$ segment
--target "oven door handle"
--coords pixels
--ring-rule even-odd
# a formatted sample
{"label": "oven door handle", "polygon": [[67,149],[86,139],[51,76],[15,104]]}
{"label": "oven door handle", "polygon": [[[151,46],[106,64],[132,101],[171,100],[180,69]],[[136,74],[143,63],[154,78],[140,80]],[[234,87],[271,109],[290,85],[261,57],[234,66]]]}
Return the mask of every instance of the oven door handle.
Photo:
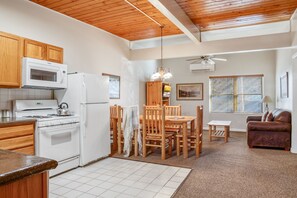
{"label": "oven door handle", "polygon": [[[70,129],[72,128],[71,133],[78,131],[76,129],[80,126],[79,123],[75,123],[75,124],[64,125],[58,126],[49,127],[41,128],[40,131],[42,134],[50,136],[64,133],[65,132],[60,132],[62,131],[58,129],[61,128],[64,130],[71,128]],[[50,129],[50,131],[49,131],[46,129]]]}

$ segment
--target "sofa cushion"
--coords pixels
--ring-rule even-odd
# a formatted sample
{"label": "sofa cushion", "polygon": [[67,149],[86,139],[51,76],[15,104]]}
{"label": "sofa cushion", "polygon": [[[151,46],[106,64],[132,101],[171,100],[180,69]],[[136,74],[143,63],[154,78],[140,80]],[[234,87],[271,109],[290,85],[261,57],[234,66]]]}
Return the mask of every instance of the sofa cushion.
{"label": "sofa cushion", "polygon": [[291,130],[291,124],[287,123],[275,122],[264,122],[250,121],[247,126],[249,132],[250,131],[258,131],[275,132],[290,132]]}
{"label": "sofa cushion", "polygon": [[267,116],[269,112],[267,111],[263,113],[261,120],[262,122],[266,121]]}
{"label": "sofa cushion", "polygon": [[269,112],[267,116],[265,121],[268,122],[273,121],[273,117],[274,119],[273,114],[272,112]]}
{"label": "sofa cushion", "polygon": [[291,113],[287,111],[280,111],[282,112],[278,112],[274,117],[274,121],[278,122],[291,123]]}

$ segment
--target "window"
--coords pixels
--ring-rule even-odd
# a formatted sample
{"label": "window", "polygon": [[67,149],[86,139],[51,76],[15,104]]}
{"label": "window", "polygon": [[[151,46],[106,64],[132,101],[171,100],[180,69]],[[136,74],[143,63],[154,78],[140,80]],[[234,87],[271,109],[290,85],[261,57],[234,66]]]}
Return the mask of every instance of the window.
{"label": "window", "polygon": [[262,81],[263,75],[253,75],[249,76],[234,76],[210,77],[210,112],[228,112],[233,113],[231,112],[250,113],[258,113],[262,112],[262,105],[261,101],[262,97]]}

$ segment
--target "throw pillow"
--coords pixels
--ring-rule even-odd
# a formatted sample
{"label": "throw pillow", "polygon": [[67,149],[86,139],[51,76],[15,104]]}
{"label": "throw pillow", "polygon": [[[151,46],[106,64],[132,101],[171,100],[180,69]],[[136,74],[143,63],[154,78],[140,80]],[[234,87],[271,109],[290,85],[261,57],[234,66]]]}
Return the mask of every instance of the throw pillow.
{"label": "throw pillow", "polygon": [[270,112],[267,111],[263,113],[261,120],[263,122],[265,122],[268,114]]}
{"label": "throw pillow", "polygon": [[267,116],[265,121],[267,122],[272,121],[273,121],[273,115],[271,111]]}

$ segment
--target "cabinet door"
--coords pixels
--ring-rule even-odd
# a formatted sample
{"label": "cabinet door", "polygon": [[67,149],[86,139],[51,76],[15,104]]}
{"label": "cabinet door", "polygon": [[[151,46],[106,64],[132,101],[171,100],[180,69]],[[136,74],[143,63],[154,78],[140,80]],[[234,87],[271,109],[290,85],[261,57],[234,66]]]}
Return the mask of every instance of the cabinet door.
{"label": "cabinet door", "polygon": [[162,83],[160,82],[147,82],[147,105],[162,105]]}
{"label": "cabinet door", "polygon": [[17,36],[1,32],[0,33],[0,87],[15,88],[20,87],[21,84],[20,79],[21,68],[22,46],[22,38]]}
{"label": "cabinet door", "polygon": [[50,45],[47,45],[47,58],[46,58],[47,60],[52,62],[63,63],[63,48],[58,47]]}
{"label": "cabinet door", "polygon": [[43,60],[47,59],[46,58],[46,44],[36,41],[28,39],[25,39],[24,45],[24,56],[27,57]]}

